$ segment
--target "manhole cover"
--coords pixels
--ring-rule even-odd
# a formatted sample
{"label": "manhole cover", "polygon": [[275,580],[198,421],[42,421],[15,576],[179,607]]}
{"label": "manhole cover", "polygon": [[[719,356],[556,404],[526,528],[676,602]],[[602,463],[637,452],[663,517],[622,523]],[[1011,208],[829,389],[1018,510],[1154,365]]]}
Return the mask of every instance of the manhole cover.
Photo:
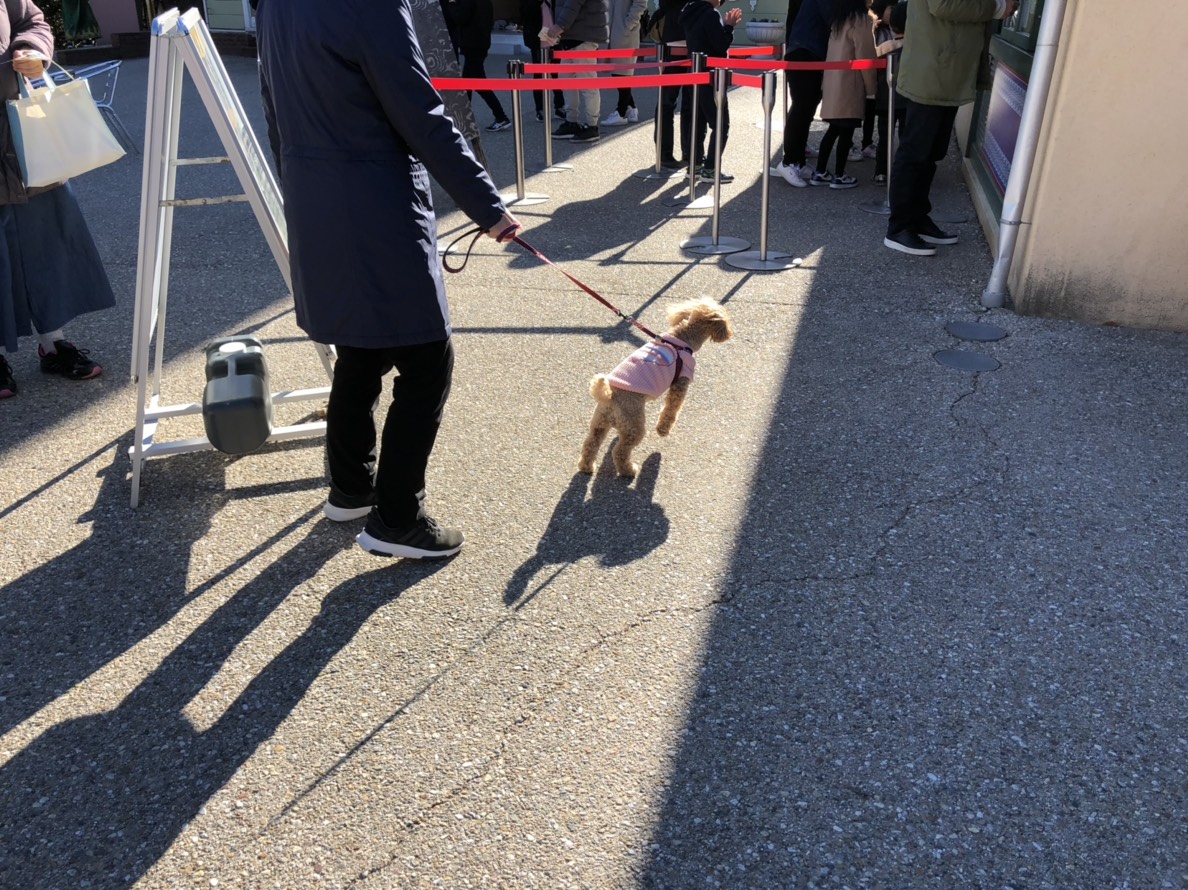
{"label": "manhole cover", "polygon": [[1000,366],[999,362],[993,358],[984,354],[960,350],[942,350],[934,353],[934,357],[941,365],[958,370],[980,372],[997,370]]}
{"label": "manhole cover", "polygon": [[1006,337],[1008,332],[997,326],[973,322],[955,321],[946,324],[946,330],[950,335],[966,341],[987,342],[997,341]]}

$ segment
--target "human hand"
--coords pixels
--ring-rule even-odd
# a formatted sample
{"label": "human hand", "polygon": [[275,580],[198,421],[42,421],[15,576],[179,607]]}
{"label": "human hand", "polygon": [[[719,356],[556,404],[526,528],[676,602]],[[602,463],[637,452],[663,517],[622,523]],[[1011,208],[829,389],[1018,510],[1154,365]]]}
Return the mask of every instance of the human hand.
{"label": "human hand", "polygon": [[521,224],[509,213],[505,210],[501,220],[485,232],[488,236],[500,243],[510,240],[517,232],[523,228]]}
{"label": "human hand", "polygon": [[1019,0],[1006,0],[1005,9],[1003,19],[1009,19],[1017,12],[1019,5]]}
{"label": "human hand", "polygon": [[740,9],[735,8],[730,10],[725,14],[724,19],[725,24],[733,27],[738,25],[742,19],[742,13]]}
{"label": "human hand", "polygon": [[559,39],[564,30],[561,26],[555,24],[547,29],[548,38],[555,40]]}
{"label": "human hand", "polygon": [[30,78],[38,78],[44,74],[46,64],[41,53],[34,50],[14,50],[12,63],[15,73]]}

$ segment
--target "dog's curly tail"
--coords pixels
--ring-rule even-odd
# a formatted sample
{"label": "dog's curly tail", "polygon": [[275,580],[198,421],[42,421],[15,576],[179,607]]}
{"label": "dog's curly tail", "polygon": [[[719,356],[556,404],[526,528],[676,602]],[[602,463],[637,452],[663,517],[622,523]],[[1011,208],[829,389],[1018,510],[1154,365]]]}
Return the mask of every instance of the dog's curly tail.
{"label": "dog's curly tail", "polygon": [[606,375],[602,374],[593,377],[590,386],[590,392],[592,397],[598,402],[602,404],[608,404],[612,398],[612,389]]}

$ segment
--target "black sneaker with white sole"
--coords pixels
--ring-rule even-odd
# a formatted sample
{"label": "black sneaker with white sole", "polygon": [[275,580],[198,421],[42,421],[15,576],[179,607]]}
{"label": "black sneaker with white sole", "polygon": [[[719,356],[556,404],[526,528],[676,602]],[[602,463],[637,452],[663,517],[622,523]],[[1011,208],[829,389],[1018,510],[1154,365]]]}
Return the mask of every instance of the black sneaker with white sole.
{"label": "black sneaker with white sole", "polygon": [[431,517],[422,515],[412,525],[399,529],[393,529],[385,524],[376,509],[371,511],[365,529],[356,538],[357,543],[366,551],[378,556],[418,559],[437,559],[451,556],[459,552],[464,541],[462,533],[458,530],[440,527]]}
{"label": "black sneaker with white sole", "polygon": [[360,495],[349,495],[342,492],[332,484],[323,511],[325,516],[333,522],[346,522],[364,518],[369,515],[377,500],[374,490]]}
{"label": "black sneaker with white sole", "polygon": [[512,122],[509,120],[497,120],[485,128],[489,132],[497,132],[512,128]]}
{"label": "black sneaker with white sole", "polygon": [[572,137],[572,143],[587,143],[597,141],[601,138],[598,125],[583,126]]}
{"label": "black sneaker with white sole", "polygon": [[583,129],[578,123],[570,121],[565,121],[554,130],[552,134],[553,138],[558,139],[571,139],[579,132]]}
{"label": "black sneaker with white sole", "polygon": [[916,228],[915,233],[921,240],[929,244],[938,245],[954,245],[958,243],[958,236],[944,232],[930,218],[926,218],[924,222]]}
{"label": "black sneaker with white sole", "polygon": [[908,230],[903,230],[893,234],[888,234],[884,240],[884,246],[913,256],[932,256],[936,254],[936,249]]}

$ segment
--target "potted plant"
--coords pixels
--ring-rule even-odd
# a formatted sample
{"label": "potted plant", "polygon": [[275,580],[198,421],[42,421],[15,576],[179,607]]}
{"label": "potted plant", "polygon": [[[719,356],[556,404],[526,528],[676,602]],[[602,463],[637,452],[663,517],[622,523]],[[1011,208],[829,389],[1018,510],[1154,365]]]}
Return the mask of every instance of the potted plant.
{"label": "potted plant", "polygon": [[746,24],[745,29],[748,40],[756,45],[779,45],[783,43],[785,36],[785,29],[784,24],[779,18],[771,17],[759,17],[749,20]]}

